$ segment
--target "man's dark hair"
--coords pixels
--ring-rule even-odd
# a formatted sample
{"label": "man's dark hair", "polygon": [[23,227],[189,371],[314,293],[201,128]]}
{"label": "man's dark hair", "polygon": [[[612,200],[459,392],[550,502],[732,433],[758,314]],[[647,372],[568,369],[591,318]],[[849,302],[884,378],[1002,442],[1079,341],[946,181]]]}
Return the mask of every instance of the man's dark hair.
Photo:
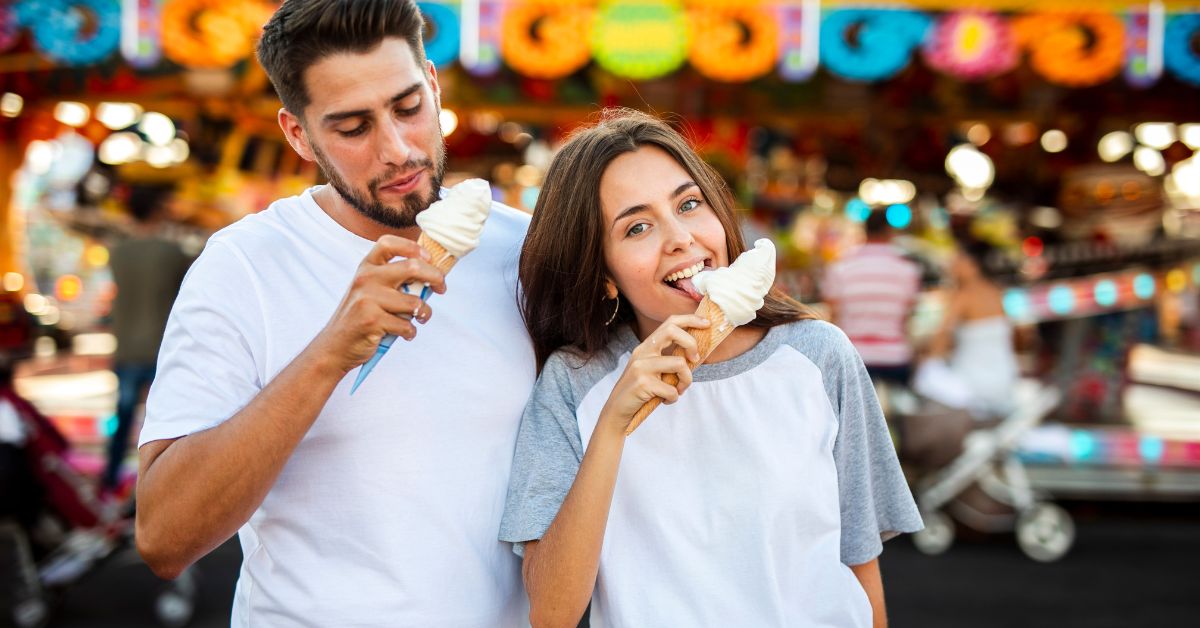
{"label": "man's dark hair", "polygon": [[173,192],[173,188],[168,185],[136,185],[131,188],[127,204],[129,212],[133,219],[139,223],[144,223],[153,219],[165,209],[165,205],[169,197]]}
{"label": "man's dark hair", "polygon": [[307,69],[329,55],[340,53],[365,53],[374,49],[386,38],[399,38],[407,42],[417,63],[423,67],[425,58],[422,40],[425,22],[415,0],[286,0],[265,25],[257,49],[257,55],[285,108],[302,120],[304,110],[311,100],[303,79]]}
{"label": "man's dark hair", "polygon": [[866,235],[870,238],[877,238],[889,235],[891,227],[886,216],[886,208],[881,207],[877,207],[872,209],[865,221],[864,227]]}

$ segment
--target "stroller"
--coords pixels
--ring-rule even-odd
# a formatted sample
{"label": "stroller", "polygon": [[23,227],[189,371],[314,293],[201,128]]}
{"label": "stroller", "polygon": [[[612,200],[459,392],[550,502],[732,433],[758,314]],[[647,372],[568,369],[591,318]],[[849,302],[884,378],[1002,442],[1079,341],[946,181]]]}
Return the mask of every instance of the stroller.
{"label": "stroller", "polygon": [[1018,546],[1028,557],[1041,562],[1052,562],[1066,555],[1075,540],[1074,524],[1068,512],[1035,493],[1015,452],[1019,438],[1038,425],[1061,402],[1058,390],[1031,379],[1022,379],[1017,386],[1015,409],[1002,419],[986,422],[974,420],[966,411],[953,409],[919,397],[906,388],[883,386],[880,391],[897,443],[897,453],[913,480],[914,493],[926,527],[911,537],[918,550],[931,556],[949,550],[956,536],[956,523],[987,534],[1015,531]]}
{"label": "stroller", "polygon": [[[49,623],[52,597],[109,561],[141,562],[133,547],[134,520],[132,503],[97,496],[90,481],[70,463],[68,442],[49,419],[13,390],[11,365],[19,358],[27,357],[33,326],[14,313],[25,314],[20,305],[0,297],[0,578],[9,592],[13,621],[21,628],[41,627]],[[169,627],[184,626],[193,614],[196,589],[194,576],[186,571],[159,594],[155,613],[162,624]]]}
{"label": "stroller", "polygon": [[[23,448],[28,467],[15,478],[33,482],[32,492],[39,503],[27,511],[33,518],[19,517],[0,522],[0,544],[7,546],[8,564],[15,567],[9,577],[15,580],[12,615],[17,627],[28,628],[44,626],[49,621],[52,596],[109,561],[119,560],[134,563],[139,561],[133,546],[133,504],[96,498],[90,484],[69,463],[66,456],[68,444],[50,421],[6,385],[0,392],[0,405],[5,405],[19,417],[26,436]],[[165,627],[180,627],[190,621],[194,609],[196,588],[194,577],[188,570],[162,591],[156,600],[156,616]]]}

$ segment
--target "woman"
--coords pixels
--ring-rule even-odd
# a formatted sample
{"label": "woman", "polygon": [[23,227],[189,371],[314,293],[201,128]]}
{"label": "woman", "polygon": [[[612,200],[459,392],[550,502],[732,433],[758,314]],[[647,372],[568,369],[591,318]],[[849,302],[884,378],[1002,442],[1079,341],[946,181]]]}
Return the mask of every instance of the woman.
{"label": "woman", "polygon": [[[725,184],[669,126],[645,114],[620,109],[569,139],[550,165],[522,253],[520,276],[525,292],[524,313],[541,371],[520,429],[501,536],[525,557],[523,570],[534,626],[576,626],[590,600],[592,626],[886,625],[878,561],[883,539],[922,527],[863,364],[843,333],[777,291],[767,295],[754,320],[734,331],[694,373],[673,351],[677,346],[695,360],[697,347],[687,330],[705,328],[709,322],[692,314],[700,299],[689,278],[696,269],[728,266],[744,249]],[[630,437],[624,434],[635,411],[656,395],[666,402]],[[668,372],[680,378],[676,387],[661,381]]]}
{"label": "woman", "polygon": [[953,288],[948,294],[943,322],[930,345],[929,358],[922,363],[915,376],[914,389],[921,394],[950,407],[968,410],[978,421],[1002,418],[1012,411],[1015,386],[1020,376],[1014,349],[1012,326],[1004,312],[1002,291],[984,274],[985,261],[991,250],[986,243],[970,240],[959,247],[949,267]]}

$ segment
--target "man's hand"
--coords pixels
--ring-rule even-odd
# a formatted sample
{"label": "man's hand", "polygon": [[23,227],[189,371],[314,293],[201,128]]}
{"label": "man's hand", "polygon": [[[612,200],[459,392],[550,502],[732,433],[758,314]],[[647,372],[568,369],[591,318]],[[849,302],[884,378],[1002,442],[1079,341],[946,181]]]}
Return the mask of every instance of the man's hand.
{"label": "man's hand", "polygon": [[433,312],[417,295],[403,293],[399,287],[406,283],[427,284],[437,293],[445,292],[444,274],[428,262],[429,254],[414,241],[391,235],[381,237],[359,266],[346,295],[315,342],[345,374],[370,359],[385,336],[391,334],[411,341],[417,332],[414,322],[426,323]]}

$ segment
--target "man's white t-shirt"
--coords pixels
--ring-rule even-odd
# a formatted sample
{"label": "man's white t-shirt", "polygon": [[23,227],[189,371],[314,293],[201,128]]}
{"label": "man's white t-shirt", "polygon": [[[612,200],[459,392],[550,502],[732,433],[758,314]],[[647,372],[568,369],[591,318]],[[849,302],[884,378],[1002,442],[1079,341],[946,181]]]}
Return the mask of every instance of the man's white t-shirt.
{"label": "man's white t-shirt", "polygon": [[[771,328],[754,348],[727,361],[700,365],[693,372],[693,383],[675,404],[662,406],[626,441],[608,518],[589,621],[594,628],[633,628],[645,626],[870,627],[873,612],[865,591],[849,567],[868,562],[881,554],[883,540],[922,528],[920,516],[900,468],[880,407],[861,359],[840,329],[822,321],[801,321]],[[619,328],[607,346],[586,360],[565,349],[551,355],[526,409],[517,444],[501,537],[521,553],[525,542],[541,538],[552,523],[572,485],[601,412],[639,341],[628,326]]]}
{"label": "man's white t-shirt", "polygon": [[[368,626],[487,627],[525,625],[528,611],[517,558],[497,537],[520,416],[534,382],[534,356],[517,305],[517,260],[529,218],[516,210],[494,203],[478,249],[459,261],[447,278],[447,293],[429,298],[433,314],[412,343],[399,340],[352,397],[353,370],[337,387],[258,509],[239,532],[244,557],[233,607],[232,626]],[[169,321],[139,443],[180,437],[218,425],[244,407],[321,331],[344,296],[356,270],[374,243],[345,230],[315,203],[311,191],[283,199],[215,234],[186,277]]]}

